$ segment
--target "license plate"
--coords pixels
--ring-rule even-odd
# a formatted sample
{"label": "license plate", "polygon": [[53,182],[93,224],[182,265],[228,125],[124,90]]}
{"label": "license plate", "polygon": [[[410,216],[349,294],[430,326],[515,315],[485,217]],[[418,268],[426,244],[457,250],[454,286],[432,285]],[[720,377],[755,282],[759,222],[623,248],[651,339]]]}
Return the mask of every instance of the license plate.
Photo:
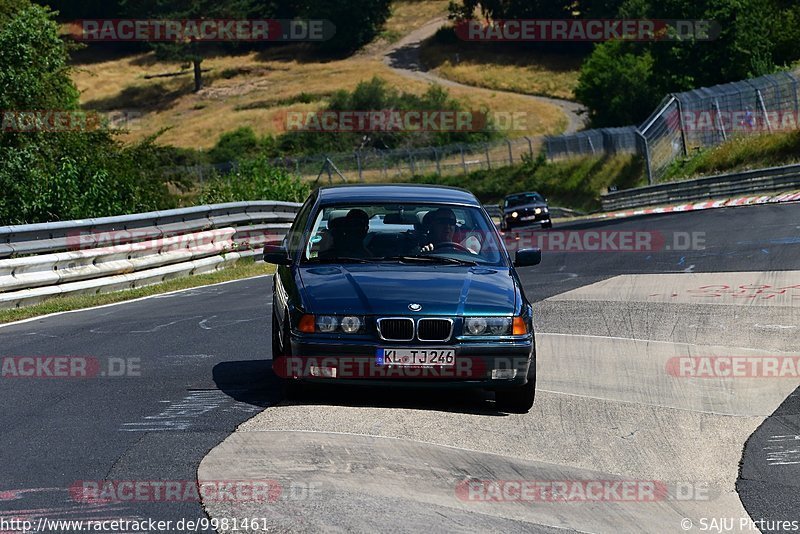
{"label": "license plate", "polygon": [[524,217],[521,217],[522,222],[523,221],[527,221],[534,220],[536,219],[536,216],[528,216]]}
{"label": "license plate", "polygon": [[455,365],[455,349],[431,348],[419,349],[408,348],[398,349],[382,348],[377,350],[376,361],[379,366],[389,365],[394,366],[451,366]]}

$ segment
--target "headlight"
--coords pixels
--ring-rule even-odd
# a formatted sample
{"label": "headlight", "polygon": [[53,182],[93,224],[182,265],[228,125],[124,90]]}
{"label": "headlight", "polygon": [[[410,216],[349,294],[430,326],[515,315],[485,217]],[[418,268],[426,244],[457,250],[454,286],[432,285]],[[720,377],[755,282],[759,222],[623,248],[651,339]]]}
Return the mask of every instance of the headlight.
{"label": "headlight", "polygon": [[344,333],[351,334],[357,333],[361,329],[362,323],[361,319],[357,317],[353,316],[347,316],[341,319],[341,328]]}
{"label": "headlight", "polygon": [[332,334],[336,333],[355,334],[362,332],[365,322],[363,317],[353,316],[346,316],[342,317],[336,316],[318,316],[316,317],[309,315],[303,317],[310,319],[306,322],[312,321],[313,327],[300,328],[300,331],[306,333],[317,333]]}
{"label": "headlight", "polygon": [[517,213],[516,211],[511,214],[512,218],[517,218],[519,216],[518,211]]}
{"label": "headlight", "polygon": [[466,321],[466,329],[468,334],[475,336],[480,335],[484,335],[488,327],[488,321],[484,318],[468,318]]}
{"label": "headlight", "polygon": [[518,335],[514,330],[514,319],[510,317],[470,317],[465,320],[465,334],[472,336],[503,336]]}
{"label": "headlight", "polygon": [[511,334],[512,318],[493,318],[488,321],[489,325],[489,330],[492,335],[502,336]]}
{"label": "headlight", "polygon": [[542,209],[540,208],[535,208],[535,214],[539,215],[540,214],[542,213]]}
{"label": "headlight", "polygon": [[337,328],[339,323],[337,318],[332,316],[319,316],[316,321],[317,331],[324,333],[330,333],[335,332]]}
{"label": "headlight", "polygon": [[549,209],[550,208],[546,207],[543,209],[544,213],[549,213]]}

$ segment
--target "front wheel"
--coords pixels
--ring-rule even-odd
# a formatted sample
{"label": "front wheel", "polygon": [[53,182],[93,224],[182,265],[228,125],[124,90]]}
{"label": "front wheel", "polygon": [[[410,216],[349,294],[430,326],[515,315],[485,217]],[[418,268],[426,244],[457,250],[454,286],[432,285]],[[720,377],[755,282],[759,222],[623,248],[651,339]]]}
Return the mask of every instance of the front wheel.
{"label": "front wheel", "polygon": [[[286,346],[281,346],[281,337],[279,334],[280,328],[276,317],[273,312],[272,323],[272,368],[274,373],[278,377],[283,394],[283,398],[288,399],[296,399],[302,397],[304,392],[304,385],[298,380],[287,376],[289,369],[277,369],[275,359],[279,357],[291,357],[291,352],[289,348],[290,338],[288,323],[286,325],[283,336],[283,344]],[[283,365],[290,365],[287,361]]]}
{"label": "front wheel", "polygon": [[281,355],[281,351],[279,335],[279,327],[277,319],[273,311],[272,318],[272,356],[273,360]]}
{"label": "front wheel", "polygon": [[532,369],[529,373],[528,383],[524,386],[512,389],[498,390],[495,393],[496,406],[498,410],[509,413],[516,413],[521,414],[528,413],[534,404],[535,398],[536,377],[535,364],[535,359],[531,364]]}

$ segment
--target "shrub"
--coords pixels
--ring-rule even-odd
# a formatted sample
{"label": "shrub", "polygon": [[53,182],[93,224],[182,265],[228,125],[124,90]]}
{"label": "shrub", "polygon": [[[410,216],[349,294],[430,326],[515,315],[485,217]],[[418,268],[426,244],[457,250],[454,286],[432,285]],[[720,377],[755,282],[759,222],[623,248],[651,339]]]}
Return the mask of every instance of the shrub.
{"label": "shrub", "polygon": [[283,169],[273,166],[265,155],[254,159],[246,160],[240,162],[235,172],[222,176],[217,176],[208,181],[204,187],[198,199],[200,204],[209,204],[242,201],[269,200],[296,202],[303,202],[310,192],[311,187]]}

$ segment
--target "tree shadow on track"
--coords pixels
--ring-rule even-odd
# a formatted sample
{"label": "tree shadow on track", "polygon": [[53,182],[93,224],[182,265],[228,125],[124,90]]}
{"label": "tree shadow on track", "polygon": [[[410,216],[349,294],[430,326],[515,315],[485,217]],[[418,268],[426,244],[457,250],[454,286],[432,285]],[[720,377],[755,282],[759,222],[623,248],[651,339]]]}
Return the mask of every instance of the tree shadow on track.
{"label": "tree shadow on track", "polygon": [[269,407],[279,405],[308,405],[385,408],[426,410],[489,416],[507,416],[508,413],[495,410],[491,393],[475,389],[441,389],[404,385],[400,387],[305,384],[301,387],[293,387],[288,390],[272,370],[270,360],[222,362],[213,368],[213,379],[218,389],[237,401],[260,407]]}

